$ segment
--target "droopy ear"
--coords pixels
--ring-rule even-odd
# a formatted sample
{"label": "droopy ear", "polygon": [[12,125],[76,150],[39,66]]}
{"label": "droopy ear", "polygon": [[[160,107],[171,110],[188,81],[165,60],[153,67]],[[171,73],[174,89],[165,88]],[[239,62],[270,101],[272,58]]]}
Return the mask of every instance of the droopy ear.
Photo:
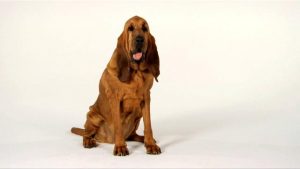
{"label": "droopy ear", "polygon": [[125,43],[126,43],[124,35],[124,33],[122,33],[118,39],[117,50],[117,59],[118,73],[118,77],[121,82],[129,82],[131,78],[131,70],[129,64],[130,64],[128,59],[126,55]]}
{"label": "droopy ear", "polygon": [[153,75],[154,76],[156,81],[158,82],[157,77],[158,77],[160,73],[159,64],[159,57],[157,49],[155,42],[155,39],[150,33],[149,40],[146,55],[146,56],[145,60],[148,66],[149,66],[149,70]]}

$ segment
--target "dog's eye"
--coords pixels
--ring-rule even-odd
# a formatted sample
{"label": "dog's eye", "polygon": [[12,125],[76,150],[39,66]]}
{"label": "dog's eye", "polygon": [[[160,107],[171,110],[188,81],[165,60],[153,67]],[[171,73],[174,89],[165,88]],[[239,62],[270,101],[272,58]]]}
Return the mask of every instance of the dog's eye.
{"label": "dog's eye", "polygon": [[135,28],[131,25],[130,27],[129,25],[128,31],[133,31],[134,29]]}
{"label": "dog's eye", "polygon": [[142,29],[145,33],[146,32],[148,31],[147,27],[143,26]]}

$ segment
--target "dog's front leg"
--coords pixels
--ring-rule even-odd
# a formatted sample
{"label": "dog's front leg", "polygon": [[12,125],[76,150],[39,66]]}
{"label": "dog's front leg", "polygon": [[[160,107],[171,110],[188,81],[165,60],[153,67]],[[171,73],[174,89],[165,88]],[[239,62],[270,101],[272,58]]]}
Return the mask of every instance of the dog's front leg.
{"label": "dog's front leg", "polygon": [[156,144],[156,142],[153,137],[152,129],[151,125],[150,110],[150,92],[148,92],[145,96],[145,104],[143,108],[142,109],[144,125],[144,141],[147,152],[147,154],[160,154],[161,152],[160,148]]}
{"label": "dog's front leg", "polygon": [[114,137],[115,145],[114,149],[113,154],[117,156],[124,156],[129,155],[129,152],[126,145],[124,137],[123,132],[121,121],[121,119],[120,114],[121,116],[120,107],[120,103],[121,103],[119,99],[113,99],[113,101],[111,101],[112,114],[114,130]]}

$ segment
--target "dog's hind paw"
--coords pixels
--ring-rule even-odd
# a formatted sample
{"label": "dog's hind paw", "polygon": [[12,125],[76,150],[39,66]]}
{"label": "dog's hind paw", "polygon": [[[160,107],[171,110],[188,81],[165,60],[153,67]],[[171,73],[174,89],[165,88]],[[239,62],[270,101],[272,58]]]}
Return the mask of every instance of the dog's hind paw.
{"label": "dog's hind paw", "polygon": [[90,148],[97,147],[97,144],[95,139],[94,138],[90,138],[84,137],[83,140],[83,144],[84,148]]}

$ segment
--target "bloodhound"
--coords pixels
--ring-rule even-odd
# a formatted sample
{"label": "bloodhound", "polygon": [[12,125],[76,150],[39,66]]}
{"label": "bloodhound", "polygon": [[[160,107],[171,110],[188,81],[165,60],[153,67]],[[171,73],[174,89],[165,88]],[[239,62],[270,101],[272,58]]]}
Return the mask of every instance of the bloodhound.
{"label": "bloodhound", "polygon": [[[72,128],[70,132],[83,136],[83,146],[86,148],[96,147],[98,142],[115,144],[113,154],[119,156],[124,156],[129,154],[125,141],[136,141],[144,143],[148,154],[158,154],[162,153],[153,136],[150,117],[150,90],[152,87],[154,78],[156,81],[160,73],[159,66],[159,58],[154,38],[150,33],[148,23],[141,17],[135,16],[126,21],[122,34],[119,36],[117,46],[107,66],[102,75],[99,87],[100,93],[95,103],[89,109],[84,127],[84,129],[76,128]],[[142,116],[144,124],[144,136],[137,135],[136,131]]]}

